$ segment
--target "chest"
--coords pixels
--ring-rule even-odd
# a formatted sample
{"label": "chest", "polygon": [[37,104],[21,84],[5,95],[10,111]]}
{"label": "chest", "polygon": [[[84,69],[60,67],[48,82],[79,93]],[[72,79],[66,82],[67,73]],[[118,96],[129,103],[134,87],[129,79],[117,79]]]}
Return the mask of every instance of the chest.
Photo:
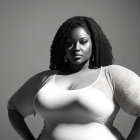
{"label": "chest", "polygon": [[114,111],[114,107],[115,108],[113,99],[108,98],[102,91],[96,88],[92,84],[86,87],[80,89],[72,90],[67,90],[57,86],[54,82],[53,79],[51,79],[45,84],[43,88],[41,88],[35,98],[35,102],[34,102],[36,110],[38,113],[45,117],[47,113],[47,111],[51,112],[51,114],[55,112],[59,113],[63,111],[63,112],[66,111],[68,112],[65,114],[69,114],[69,112],[74,112],[74,114],[80,110],[86,110],[91,112],[95,115],[100,116],[109,116]]}
{"label": "chest", "polygon": [[53,79],[56,86],[57,86],[63,89],[70,90],[82,89],[91,85],[95,84],[98,80],[101,74],[101,71],[97,70],[93,71],[92,70],[88,72],[79,73],[68,75],[54,75],[54,79]]}

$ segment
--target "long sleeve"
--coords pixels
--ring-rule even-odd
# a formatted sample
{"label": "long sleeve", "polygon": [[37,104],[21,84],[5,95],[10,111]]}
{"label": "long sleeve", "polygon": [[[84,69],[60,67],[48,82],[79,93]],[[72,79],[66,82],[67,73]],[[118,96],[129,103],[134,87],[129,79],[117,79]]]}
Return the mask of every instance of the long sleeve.
{"label": "long sleeve", "polygon": [[114,97],[116,100],[118,104],[123,110],[132,115],[136,116],[140,116],[140,78],[137,74],[130,70],[124,67],[117,65],[113,65],[109,66],[109,71],[112,77],[112,79],[114,87]]}

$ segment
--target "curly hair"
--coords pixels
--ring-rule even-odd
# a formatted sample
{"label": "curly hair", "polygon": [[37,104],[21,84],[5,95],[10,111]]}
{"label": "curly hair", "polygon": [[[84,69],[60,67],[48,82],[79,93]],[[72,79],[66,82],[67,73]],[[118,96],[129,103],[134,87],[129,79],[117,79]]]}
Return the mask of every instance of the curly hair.
{"label": "curly hair", "polygon": [[[76,16],[66,20],[60,27],[57,32],[52,43],[50,51],[51,56],[50,59],[50,66],[49,66],[51,70],[61,70],[65,68],[66,64],[64,60],[65,52],[65,45],[67,37],[67,36],[70,32],[73,29],[80,26],[80,27],[84,27],[84,28],[89,34],[91,38],[92,42],[92,54],[90,59],[89,66],[91,68],[98,68],[102,66],[104,66],[111,65],[114,61],[114,59],[112,53],[112,48],[108,40],[102,30],[100,26],[91,18],[83,16]],[[94,61],[90,61],[93,60],[94,58]]]}

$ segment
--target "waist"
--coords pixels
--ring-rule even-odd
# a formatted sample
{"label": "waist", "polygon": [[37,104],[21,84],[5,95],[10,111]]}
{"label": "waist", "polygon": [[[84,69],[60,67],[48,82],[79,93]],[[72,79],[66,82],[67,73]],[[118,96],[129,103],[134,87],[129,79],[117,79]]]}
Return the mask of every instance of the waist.
{"label": "waist", "polygon": [[49,140],[79,140],[77,139],[84,140],[107,140],[105,139],[112,140],[124,140],[124,139],[118,130],[112,125],[107,125],[104,123],[94,122],[90,122],[92,123],[84,124],[69,124],[63,123],[59,124],[52,129],[48,129],[50,128],[46,125],[48,124],[45,125],[40,138],[39,140],[45,140],[49,138]]}

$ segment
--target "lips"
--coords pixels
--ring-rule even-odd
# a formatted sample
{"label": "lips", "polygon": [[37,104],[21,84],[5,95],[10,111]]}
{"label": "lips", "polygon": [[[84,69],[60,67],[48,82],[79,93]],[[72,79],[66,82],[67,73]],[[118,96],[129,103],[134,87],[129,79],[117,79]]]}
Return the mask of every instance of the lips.
{"label": "lips", "polygon": [[81,58],[82,55],[77,53],[75,53],[71,56],[73,56],[73,58],[78,58],[76,59]]}
{"label": "lips", "polygon": [[77,53],[73,53],[73,56],[83,56],[81,54]]}

